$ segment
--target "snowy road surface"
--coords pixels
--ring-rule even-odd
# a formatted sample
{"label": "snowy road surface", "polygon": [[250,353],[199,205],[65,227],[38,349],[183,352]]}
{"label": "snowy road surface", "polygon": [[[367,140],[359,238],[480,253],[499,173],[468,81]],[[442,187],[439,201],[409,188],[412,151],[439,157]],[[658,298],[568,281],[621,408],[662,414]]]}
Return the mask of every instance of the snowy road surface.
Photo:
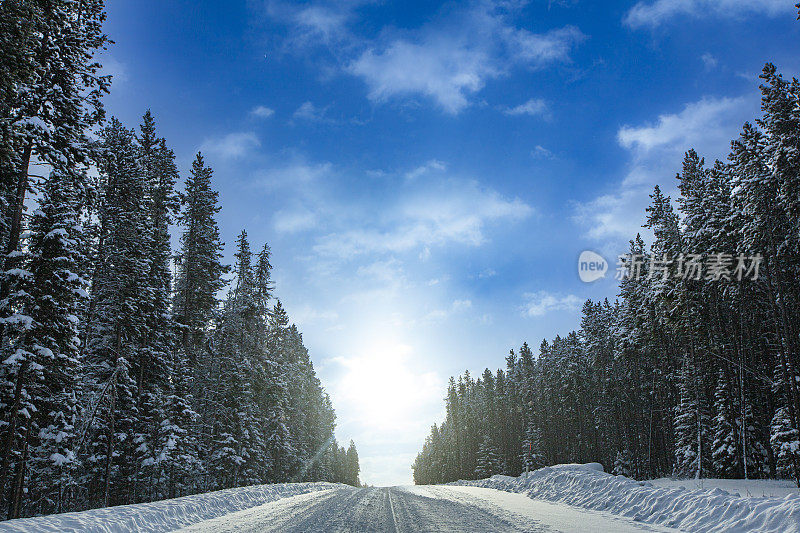
{"label": "snowy road surface", "polygon": [[524,495],[477,487],[449,486],[413,486],[415,487],[363,488],[341,487],[286,498],[195,524],[179,531],[188,532],[381,532],[393,533],[416,532],[560,532],[582,531],[607,532],[676,531],[671,529],[648,525],[602,512],[589,511],[566,505],[530,499]]}

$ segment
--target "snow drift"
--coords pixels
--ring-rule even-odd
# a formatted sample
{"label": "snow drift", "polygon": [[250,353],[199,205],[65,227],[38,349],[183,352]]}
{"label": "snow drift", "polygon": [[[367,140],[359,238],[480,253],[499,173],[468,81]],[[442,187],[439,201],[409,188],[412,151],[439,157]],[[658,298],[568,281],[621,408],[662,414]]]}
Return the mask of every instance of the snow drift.
{"label": "snow drift", "polygon": [[320,482],[316,483],[295,483],[248,486],[154,502],[97,509],[0,522],[0,531],[39,532],[61,532],[70,531],[93,532],[118,532],[137,531],[158,532],[169,531],[234,512],[265,504],[283,498],[342,486],[337,484]]}
{"label": "snow drift", "polygon": [[768,497],[743,497],[717,489],[698,489],[655,487],[651,483],[605,473],[597,462],[584,465],[570,464],[543,468],[517,478],[499,475],[483,480],[459,481],[452,484],[483,487],[524,494],[532,498],[562,503],[593,510],[604,511],[636,520],[696,532],[748,531],[771,532],[800,532],[800,491],[782,498]]}

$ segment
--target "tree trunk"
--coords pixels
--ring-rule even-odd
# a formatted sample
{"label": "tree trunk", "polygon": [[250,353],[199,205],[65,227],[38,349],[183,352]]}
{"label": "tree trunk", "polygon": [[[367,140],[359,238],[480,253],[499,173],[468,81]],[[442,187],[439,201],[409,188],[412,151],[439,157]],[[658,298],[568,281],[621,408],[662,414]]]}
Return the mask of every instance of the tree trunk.
{"label": "tree trunk", "polygon": [[9,233],[4,252],[8,254],[18,249],[20,242],[22,227],[22,216],[24,209],[24,204],[28,187],[28,181],[29,177],[28,172],[32,150],[32,145],[29,141],[23,150],[20,167],[17,171],[16,182],[16,186],[13,197],[13,203],[9,204],[10,220]]}
{"label": "tree trunk", "polygon": [[[9,473],[10,463],[10,459],[13,453],[15,437],[22,395],[25,373],[29,363],[25,360],[18,371],[15,387],[14,402],[9,414],[9,419],[8,432],[4,449],[2,464],[0,467],[0,499],[2,499],[5,493],[5,484]],[[9,501],[13,498],[12,494]]]}
{"label": "tree trunk", "polygon": [[[103,507],[108,507],[110,503],[110,489],[111,473],[113,461],[113,443],[115,428],[115,415],[116,393],[116,385],[112,384],[111,398],[109,410],[109,423],[107,435],[106,452],[106,463],[104,487]],[[115,375],[114,380],[117,380]]]}
{"label": "tree trunk", "polygon": [[30,428],[33,422],[29,419],[25,432],[22,456],[16,467],[15,481],[13,487],[13,496],[9,510],[8,519],[15,519],[20,517],[21,503],[23,494],[25,474],[26,465],[28,458]]}

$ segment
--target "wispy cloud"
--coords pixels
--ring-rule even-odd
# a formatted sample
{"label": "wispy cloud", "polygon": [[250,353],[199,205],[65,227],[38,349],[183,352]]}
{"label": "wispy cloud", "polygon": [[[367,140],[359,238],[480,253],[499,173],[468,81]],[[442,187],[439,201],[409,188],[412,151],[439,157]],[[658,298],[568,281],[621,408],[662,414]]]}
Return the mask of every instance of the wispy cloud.
{"label": "wispy cloud", "polygon": [[531,152],[532,157],[539,159],[551,159],[555,157],[552,151],[540,145],[536,145]]}
{"label": "wispy cloud", "polygon": [[286,210],[282,209],[274,214],[273,219],[273,223],[275,230],[279,233],[296,233],[313,229],[318,226],[318,218],[317,214],[307,209]]}
{"label": "wispy cloud", "polygon": [[740,17],[752,14],[759,14],[774,16],[785,14],[793,10],[793,2],[782,0],[655,0],[653,1],[641,1],[634,5],[626,14],[623,20],[625,24],[633,28],[649,27],[653,28],[679,16],[689,16],[694,18],[715,17]]}
{"label": "wispy cloud", "polygon": [[549,112],[547,103],[542,99],[531,99],[524,103],[504,110],[505,114],[513,116],[523,115],[536,116],[546,116]]}
{"label": "wispy cloud", "polygon": [[619,144],[630,151],[631,161],[628,171],[614,192],[602,195],[577,207],[576,219],[586,227],[587,236],[597,239],[616,239],[624,241],[633,237],[640,231],[644,212],[654,185],[658,183],[665,187],[668,195],[674,185],[674,174],[679,171],[683,154],[692,147],[710,159],[724,157],[729,147],[729,141],[737,135],[742,123],[756,112],[750,98],[736,98],[704,98],[696,102],[686,104],[680,112],[660,115],[654,123],[635,126],[626,125],[620,128],[617,136]]}
{"label": "wispy cloud", "polygon": [[539,317],[554,311],[577,311],[583,303],[582,299],[572,294],[564,295],[558,295],[550,293],[546,291],[540,291],[535,293],[527,293],[522,296],[526,301],[523,307],[523,311],[526,316],[533,317]]}
{"label": "wispy cloud", "polygon": [[110,75],[112,78],[112,85],[116,88],[128,81],[128,70],[127,65],[119,61],[110,53],[106,51],[99,54],[96,59],[103,66],[100,70],[100,75]]}
{"label": "wispy cloud", "polygon": [[268,107],[261,105],[255,107],[250,111],[250,115],[254,117],[261,118],[268,118],[274,115],[274,110]]}
{"label": "wispy cloud", "polygon": [[494,222],[521,220],[531,215],[533,211],[531,207],[517,198],[509,199],[490,189],[481,187],[474,181],[449,180],[445,186],[426,190],[405,198],[369,225],[329,234],[319,239],[313,250],[322,256],[348,258],[367,253],[398,253],[435,247],[450,243],[456,243],[469,246],[478,246],[486,242],[485,228]]}
{"label": "wispy cloud", "polygon": [[446,163],[435,159],[433,159],[413,169],[405,174],[405,178],[408,180],[413,180],[433,171],[446,171]]}
{"label": "wispy cloud", "polygon": [[322,121],[326,119],[325,115],[327,108],[320,108],[316,106],[310,101],[306,101],[298,107],[298,108],[293,114],[293,119],[298,120],[313,121],[311,122]]}
{"label": "wispy cloud", "polygon": [[432,99],[447,113],[456,114],[469,105],[468,97],[482,89],[487,81],[503,75],[514,65],[523,65],[533,68],[540,68],[551,63],[569,60],[569,52],[585,37],[576,27],[566,27],[538,35],[506,24],[503,18],[484,11],[475,10],[461,17],[463,23],[449,28],[434,26],[425,27],[412,36],[392,39],[372,46],[346,67],[347,71],[363,79],[367,85],[369,99],[378,102],[385,102],[390,99],[419,95]]}
{"label": "wispy cloud", "polygon": [[326,46],[332,51],[336,69],[362,79],[366,83],[368,99],[381,104],[394,99],[421,97],[429,99],[447,113],[456,114],[468,106],[470,96],[481,90],[488,81],[504,75],[515,67],[540,68],[556,63],[570,61],[571,51],[586,37],[577,27],[567,26],[540,33],[534,33],[513,23],[516,4],[490,1],[476,1],[448,6],[433,21],[415,29],[384,27],[377,38],[365,37],[352,30],[360,1],[336,4],[316,2],[301,8],[273,2],[268,3],[267,14],[289,27],[288,41],[295,50]]}
{"label": "wispy cloud", "polygon": [[231,133],[219,138],[213,138],[207,139],[201,144],[200,151],[207,154],[225,159],[234,159],[242,157],[252,149],[260,146],[260,142],[254,132],[237,132]]}
{"label": "wispy cloud", "polygon": [[351,21],[360,2],[328,2],[320,1],[302,5],[273,0],[269,0],[263,3],[265,13],[271,18],[289,25],[292,29],[287,45],[295,48],[321,44],[330,45],[340,41],[348,36],[347,24]]}
{"label": "wispy cloud", "polygon": [[716,67],[718,63],[718,59],[710,53],[704,53],[700,58],[704,65],[707,70],[710,70]]}
{"label": "wispy cloud", "polygon": [[[705,98],[697,102],[687,104],[681,112],[674,114],[666,114],[659,116],[656,124],[641,126],[623,126],[618,133],[618,140],[621,146],[642,153],[648,153],[657,148],[686,150],[695,143],[705,140],[711,132],[718,132],[734,111],[741,108],[746,102],[744,97],[738,98]],[[734,133],[728,130],[723,133],[724,138],[730,139]],[[719,133],[714,136],[719,138]]]}
{"label": "wispy cloud", "polygon": [[329,162],[315,163],[311,163],[299,158],[299,160],[284,164],[280,162],[278,165],[265,168],[259,171],[256,178],[255,183],[260,187],[271,191],[277,189],[289,187],[296,189],[301,188],[305,188],[328,175],[332,172],[333,167]]}

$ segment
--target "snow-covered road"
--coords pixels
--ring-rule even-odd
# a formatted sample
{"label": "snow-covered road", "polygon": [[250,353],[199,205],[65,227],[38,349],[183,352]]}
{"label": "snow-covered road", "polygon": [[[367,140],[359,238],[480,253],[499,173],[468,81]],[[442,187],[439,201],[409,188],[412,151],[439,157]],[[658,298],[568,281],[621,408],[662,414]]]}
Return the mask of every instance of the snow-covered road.
{"label": "snow-covered road", "polygon": [[609,532],[676,531],[636,522],[605,513],[581,509],[567,505],[529,499],[525,496],[486,488],[455,486],[413,486],[415,487],[365,488],[339,487],[286,498],[195,524],[180,531],[189,532],[390,532],[394,533],[413,532],[571,532],[578,531]]}

